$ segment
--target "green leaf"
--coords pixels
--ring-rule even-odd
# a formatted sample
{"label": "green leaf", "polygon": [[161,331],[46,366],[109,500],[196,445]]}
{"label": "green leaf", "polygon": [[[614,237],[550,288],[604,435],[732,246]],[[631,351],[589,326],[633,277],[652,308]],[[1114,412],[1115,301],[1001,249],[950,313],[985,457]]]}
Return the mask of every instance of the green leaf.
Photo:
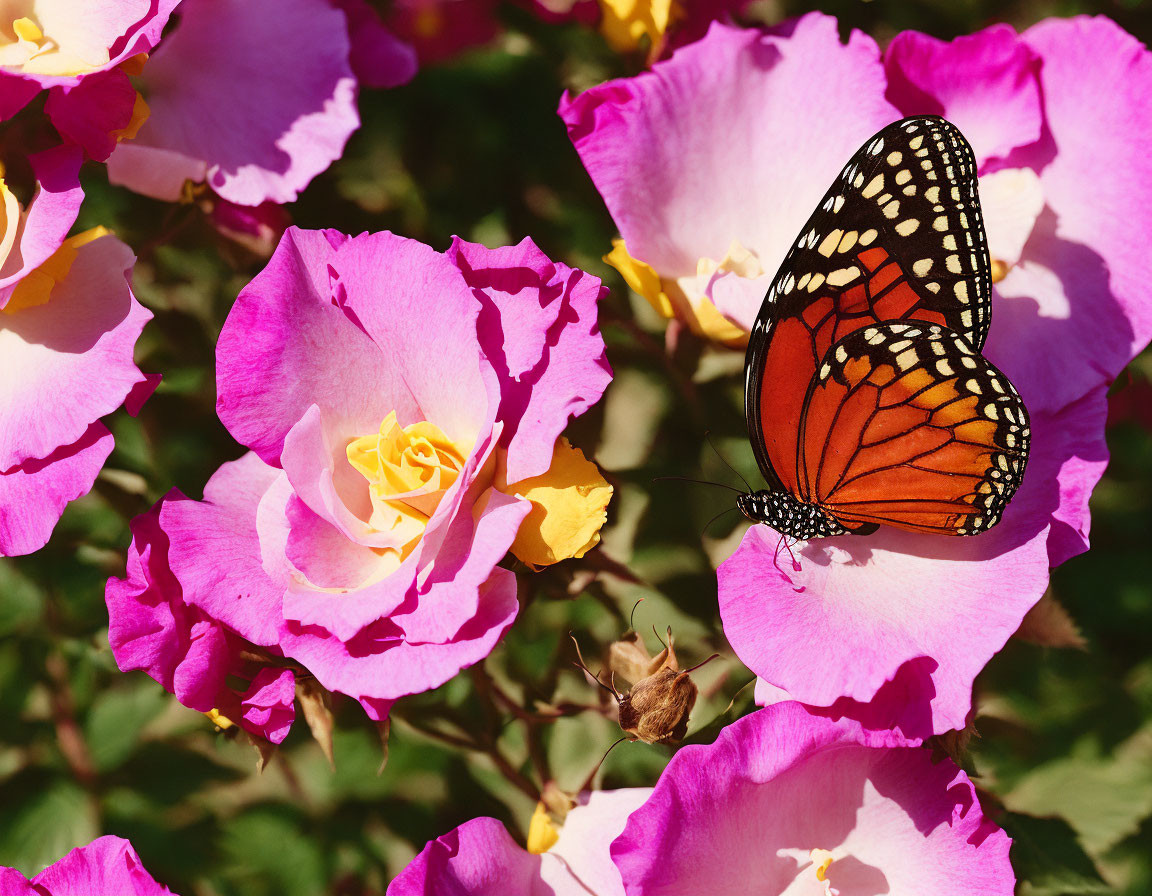
{"label": "green leaf", "polygon": [[166,708],[170,698],[159,685],[150,680],[134,682],[134,686],[106,692],[97,697],[85,723],[85,738],[97,770],[103,772],[115,768],[128,758],[136,748],[143,728]]}
{"label": "green leaf", "polygon": [[223,856],[222,873],[240,884],[237,890],[249,896],[313,896],[326,891],[327,871],[316,833],[303,830],[300,820],[288,809],[261,807],[236,818],[225,825],[221,834],[220,845]]}
{"label": "green leaf", "polygon": [[72,849],[87,844],[99,834],[95,805],[82,788],[68,780],[46,780],[39,774],[24,775],[18,782],[6,782],[4,790],[4,810],[0,815],[0,866],[14,866],[28,876],[34,875]]}
{"label": "green leaf", "polygon": [[1130,738],[1110,757],[1072,757],[1047,763],[1025,777],[1004,797],[1006,805],[1014,810],[1036,815],[1057,816],[1067,820],[1090,853],[1099,856],[1138,830],[1141,822],[1152,815],[1152,731],[1144,731]]}
{"label": "green leaf", "polygon": [[1114,892],[1102,879],[1093,862],[1077,842],[1076,834],[1066,822],[1053,818],[1039,818],[1008,812],[999,821],[1013,839],[1010,860],[1020,882],[1019,896],[1079,896],[1083,894],[1108,894]]}

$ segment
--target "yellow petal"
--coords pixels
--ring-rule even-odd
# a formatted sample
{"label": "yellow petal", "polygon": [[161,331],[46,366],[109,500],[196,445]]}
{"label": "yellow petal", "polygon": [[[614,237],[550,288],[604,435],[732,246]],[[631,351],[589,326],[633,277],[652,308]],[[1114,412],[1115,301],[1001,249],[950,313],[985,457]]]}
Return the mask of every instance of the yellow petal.
{"label": "yellow petal", "polygon": [[223,730],[233,727],[234,723],[228,718],[214,708],[205,714],[217,727]]}
{"label": "yellow petal", "polygon": [[601,32],[610,45],[619,52],[628,52],[638,48],[642,39],[647,37],[651,46],[659,45],[675,13],[674,0],[600,0],[601,13]]}
{"label": "yellow petal", "polygon": [[141,52],[125,60],[119,65],[119,69],[125,74],[131,77],[138,76],[143,72],[145,64],[149,58],[149,54]]}
{"label": "yellow petal", "polygon": [[655,269],[646,263],[633,258],[629,253],[623,239],[614,239],[612,251],[602,259],[618,270],[632,290],[645,298],[657,312],[667,318],[674,317],[674,304],[662,286],[661,280]]}
{"label": "yellow petal", "polygon": [[749,337],[749,333],[723,315],[709,299],[701,297],[695,308],[695,329],[710,340],[734,347],[741,347],[746,345]]}
{"label": "yellow petal", "polygon": [[130,120],[124,127],[111,132],[111,134],[118,142],[127,139],[134,139],[150,114],[150,109],[141,94],[137,92]]}
{"label": "yellow petal", "polygon": [[559,832],[548,816],[544,803],[540,801],[537,805],[531,818],[527,841],[527,852],[536,855],[545,853],[559,840]]}
{"label": "yellow petal", "polygon": [[80,247],[110,233],[106,228],[99,226],[71,237],[64,242],[59,249],[42,264],[19,281],[3,311],[10,313],[44,304],[50,299],[52,290],[67,277]]}
{"label": "yellow petal", "polygon": [[503,470],[498,473],[496,487],[507,493],[527,498],[533,505],[521,526],[510,550],[520,560],[535,567],[550,565],[565,559],[581,557],[599,542],[599,531],[606,521],[606,510],[613,491],[595,464],[585,459],[581,451],[562,437],[556,443],[550,469],[544,474],[507,486]]}

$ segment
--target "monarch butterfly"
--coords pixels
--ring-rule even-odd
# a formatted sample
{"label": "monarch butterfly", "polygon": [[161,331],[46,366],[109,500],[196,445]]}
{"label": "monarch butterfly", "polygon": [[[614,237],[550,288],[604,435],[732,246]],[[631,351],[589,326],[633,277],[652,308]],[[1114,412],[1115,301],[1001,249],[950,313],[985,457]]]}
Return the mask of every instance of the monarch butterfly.
{"label": "monarch butterfly", "polygon": [[1030,444],[1029,415],[1010,381],[980,354],[991,319],[990,262],[978,199],[976,163],[971,148],[956,127],[940,117],[903,118],[880,131],[854,154],[808,221],[772,282],[751,332],[745,363],[745,410],[753,451],[770,489],[741,495],[736,504],[744,515],[797,539],[874,531],[881,524],[918,532],[957,535],[977,534],[996,524],[1023,477]]}

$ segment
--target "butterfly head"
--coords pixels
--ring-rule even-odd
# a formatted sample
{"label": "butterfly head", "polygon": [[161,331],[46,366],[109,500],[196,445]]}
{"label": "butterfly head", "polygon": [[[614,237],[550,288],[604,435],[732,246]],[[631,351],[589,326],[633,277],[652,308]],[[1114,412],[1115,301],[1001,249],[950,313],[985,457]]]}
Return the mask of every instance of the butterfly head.
{"label": "butterfly head", "polygon": [[786,492],[763,490],[757,492],[741,494],[737,499],[737,507],[748,519],[765,524],[785,535],[801,540],[847,534],[847,530],[832,517],[815,505],[802,502]]}

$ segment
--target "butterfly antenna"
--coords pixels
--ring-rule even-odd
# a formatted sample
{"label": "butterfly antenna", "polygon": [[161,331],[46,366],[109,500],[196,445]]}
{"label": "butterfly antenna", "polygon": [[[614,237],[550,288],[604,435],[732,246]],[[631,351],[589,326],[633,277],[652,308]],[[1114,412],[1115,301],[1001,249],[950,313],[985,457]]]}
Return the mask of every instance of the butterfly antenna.
{"label": "butterfly antenna", "polygon": [[660,644],[661,644],[662,648],[667,649],[667,645],[663,639],[661,639],[654,625],[652,627],[653,632],[657,639]]}
{"label": "butterfly antenna", "polygon": [[687,669],[682,670],[682,674],[688,674],[700,668],[711,661],[720,657],[721,654],[715,653],[704,660]]}
{"label": "butterfly antenna", "polygon": [[644,598],[639,598],[634,605],[631,612],[629,622],[629,628],[631,631],[635,631],[634,624],[634,616],[635,612],[639,605],[639,603],[643,602]]}
{"label": "butterfly antenna", "polygon": [[709,444],[717,455],[744,483],[747,488],[749,493],[755,491],[743,475],[721,454],[713,442],[710,435],[710,431],[705,431],[705,437]]}
{"label": "butterfly antenna", "polygon": [[709,481],[676,476],[663,476],[659,477],[654,477],[652,481],[679,481],[721,487],[740,494],[744,494],[741,490],[726,484]]}
{"label": "butterfly antenna", "polygon": [[738,511],[740,507],[731,507],[722,511],[713,517],[703,528],[701,532],[701,537],[705,534],[708,528],[721,517],[726,514],[733,511]]}
{"label": "butterfly antenna", "polygon": [[608,692],[619,702],[622,698],[619,692],[615,689],[614,685],[607,685],[601,681],[598,674],[593,675],[584,661],[577,641],[571,631],[569,635],[575,647],[579,661],[572,664],[588,675],[592,677],[596,684]]}
{"label": "butterfly antenna", "polygon": [[613,743],[605,752],[597,764],[590,773],[582,786],[581,791],[584,791],[593,789],[594,778],[600,770],[604,762],[615,747],[629,738],[626,736],[622,736]]}

